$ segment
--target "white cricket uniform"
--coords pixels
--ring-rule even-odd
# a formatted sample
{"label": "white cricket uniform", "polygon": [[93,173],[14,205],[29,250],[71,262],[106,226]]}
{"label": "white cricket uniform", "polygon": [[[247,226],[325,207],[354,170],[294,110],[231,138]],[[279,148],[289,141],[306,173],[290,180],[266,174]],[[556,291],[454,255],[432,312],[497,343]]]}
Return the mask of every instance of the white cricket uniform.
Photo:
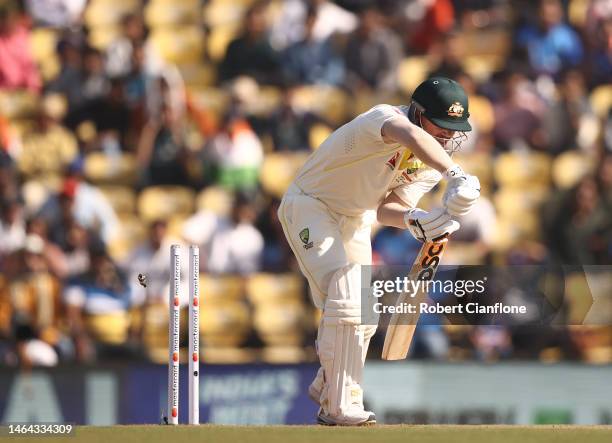
{"label": "white cricket uniform", "polygon": [[372,108],[333,132],[309,158],[297,175],[284,197],[279,208],[279,217],[285,234],[304,274],[309,281],[314,303],[319,308],[323,307],[330,279],[335,271],[350,264],[370,265],[372,256],[370,239],[371,227],[376,217],[376,210],[389,192],[393,192],[410,207],[414,207],[422,196],[436,185],[441,178],[441,174],[425,165],[413,156],[409,149],[396,143],[390,144],[383,141],[381,130],[386,121],[398,118],[406,118],[406,108],[382,104]]}

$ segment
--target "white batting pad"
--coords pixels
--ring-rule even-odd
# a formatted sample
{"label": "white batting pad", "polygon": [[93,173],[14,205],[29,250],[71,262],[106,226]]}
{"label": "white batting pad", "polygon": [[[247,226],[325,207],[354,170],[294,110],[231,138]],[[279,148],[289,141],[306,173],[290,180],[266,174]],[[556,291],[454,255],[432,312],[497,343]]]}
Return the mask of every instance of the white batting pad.
{"label": "white batting pad", "polygon": [[320,326],[318,345],[318,352],[324,372],[326,384],[322,407],[329,416],[336,416],[345,415],[353,403],[362,403],[361,387],[358,382],[362,380],[364,345],[364,331],[361,325],[361,293],[360,266],[355,264],[341,268],[332,276]]}

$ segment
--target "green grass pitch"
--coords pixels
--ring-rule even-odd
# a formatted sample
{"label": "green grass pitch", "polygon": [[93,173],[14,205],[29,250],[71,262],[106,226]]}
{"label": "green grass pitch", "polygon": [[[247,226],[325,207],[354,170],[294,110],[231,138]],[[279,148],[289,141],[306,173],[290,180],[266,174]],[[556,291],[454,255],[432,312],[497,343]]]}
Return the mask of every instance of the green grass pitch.
{"label": "green grass pitch", "polygon": [[277,443],[406,443],[539,443],[612,443],[612,426],[517,426],[419,425],[415,426],[401,425],[382,425],[360,428],[308,426],[229,426],[211,425],[189,426],[134,425],[130,426],[96,427],[88,426],[77,427],[74,436],[61,438],[43,437],[1,437],[0,441],[24,442],[59,442],[116,443],[123,442],[172,443],[209,443],[220,442],[239,443],[254,442]]}

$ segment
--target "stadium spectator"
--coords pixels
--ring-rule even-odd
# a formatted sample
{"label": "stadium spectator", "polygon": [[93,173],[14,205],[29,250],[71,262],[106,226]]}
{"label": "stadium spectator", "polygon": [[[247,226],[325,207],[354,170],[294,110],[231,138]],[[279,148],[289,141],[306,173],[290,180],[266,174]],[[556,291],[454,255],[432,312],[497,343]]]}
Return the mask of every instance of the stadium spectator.
{"label": "stadium spectator", "polygon": [[63,278],[71,278],[87,271],[90,266],[90,259],[88,251],[89,242],[91,237],[88,231],[81,226],[74,220],[71,220],[64,227],[66,232],[65,239],[65,244],[61,246],[64,254],[66,266],[66,273]]}
{"label": "stadium spectator", "polygon": [[100,190],[84,181],[82,175],[82,165],[80,161],[76,161],[68,169],[60,192],[49,197],[40,210],[39,215],[47,221],[50,227],[51,238],[58,244],[66,244],[65,240],[61,240],[65,234],[66,226],[69,226],[68,221],[75,220],[83,227],[97,233],[106,244],[116,235],[118,228],[118,220],[114,210]]}
{"label": "stadium spectator", "polygon": [[[123,79],[123,87],[125,100],[130,113],[129,121],[131,130],[135,133],[139,134],[147,120],[147,97],[155,83],[155,79],[144,70],[145,56],[145,49],[143,44],[136,43],[133,47],[131,56],[131,69]],[[127,146],[135,146],[137,141],[128,140]]]}
{"label": "stadium spectator", "polygon": [[40,77],[36,66],[32,58],[30,47],[30,32],[19,15],[16,4],[13,0],[8,0],[0,4],[0,90],[4,89],[8,90],[27,89],[33,92],[38,92],[42,86]]}
{"label": "stadium spectator", "polygon": [[428,76],[444,76],[455,79],[464,73],[463,64],[465,57],[465,50],[463,42],[460,35],[455,32],[449,32],[433,43],[429,53],[434,67]]}
{"label": "stadium spectator", "polygon": [[128,310],[132,304],[132,292],[125,276],[108,254],[102,244],[94,242],[90,245],[89,252],[91,266],[88,271],[68,281],[63,293],[63,300],[66,305],[70,335],[75,343],[76,355],[77,360],[81,362],[93,361],[101,352],[106,357],[112,356],[117,347],[126,344],[129,326]]}
{"label": "stadium spectator", "polygon": [[109,45],[106,49],[105,58],[105,66],[107,74],[111,77],[119,77],[127,75],[133,70],[134,54],[135,46],[142,46],[146,37],[146,31],[142,16],[138,14],[127,14],[122,18],[121,23],[122,31]]}
{"label": "stadium spectator", "polygon": [[248,198],[240,192],[236,197],[230,217],[224,217],[205,210],[199,212],[184,223],[183,236],[186,242],[190,244],[200,245],[201,253],[200,268],[206,272],[217,274],[239,274],[244,275],[259,271],[261,267],[261,256],[264,245],[264,240],[261,234],[254,226],[256,215],[254,207]]}
{"label": "stadium spectator", "polygon": [[526,24],[517,31],[516,42],[519,48],[524,48],[527,52],[531,66],[537,73],[556,76],[564,69],[577,66],[582,60],[584,51],[579,36],[564,20],[564,14],[560,0],[539,0],[538,24]]}
{"label": "stadium spectator", "polygon": [[180,118],[171,105],[165,105],[162,109],[161,118],[151,116],[142,131],[138,142],[136,154],[141,174],[141,184],[145,186],[167,184],[187,184],[186,165],[186,153],[184,128]]}
{"label": "stadium spectator", "polygon": [[69,272],[65,256],[60,247],[49,239],[47,223],[41,218],[36,218],[36,217],[27,221],[26,230],[27,237],[33,237],[39,239],[42,245],[41,252],[41,258],[45,260],[48,272],[57,277],[63,278],[67,276]]}
{"label": "stadium spectator", "polygon": [[[168,252],[172,243],[167,234],[167,222],[162,220],[156,220],[151,223],[149,227],[149,234],[147,240],[135,248],[130,254],[123,266],[131,282],[136,282],[139,274],[145,274],[147,280],[145,289],[146,297],[139,296],[138,299],[150,303],[167,303],[167,293],[170,275],[170,267],[168,257]],[[185,269],[181,271],[182,275],[186,275],[187,268],[183,266]]]}
{"label": "stadium spectator", "polygon": [[78,148],[77,141],[73,133],[63,126],[60,122],[66,110],[66,104],[63,97],[56,94],[49,94],[44,96],[34,113],[33,120],[34,125],[23,133],[20,140],[21,148],[16,159],[20,172],[30,177],[35,176],[41,177],[61,173],[67,166],[73,162],[78,154]]}
{"label": "stadium spectator", "polygon": [[474,346],[475,357],[479,360],[489,362],[507,358],[511,355],[512,349],[512,342],[511,335],[508,329],[502,326],[494,326],[476,325],[471,332],[470,337]]}
{"label": "stadium spectator", "polygon": [[45,89],[49,92],[56,92],[61,94],[67,98],[69,111],[79,108],[83,103],[85,99],[83,91],[84,76],[83,67],[83,58],[81,53],[82,39],[80,35],[73,33],[67,33],[57,42],[56,52],[59,58],[60,66],[60,70],[56,77],[48,82]]}
{"label": "stadium spectator", "polygon": [[110,82],[104,70],[104,60],[103,53],[99,50],[93,47],[85,47],[83,50],[83,71],[84,77],[82,86],[84,98],[89,101],[92,101],[107,95],[110,90]]}
{"label": "stadium spectator", "polygon": [[435,41],[446,33],[451,30],[455,22],[455,14],[453,2],[449,0],[417,0],[412,3],[408,13],[410,22],[415,23],[409,28],[408,39],[408,46],[412,52],[421,53],[427,52]]}
{"label": "stadium spectator", "polygon": [[543,211],[543,230],[547,245],[554,257],[559,263],[575,265],[584,265],[607,264],[612,263],[612,258],[609,247],[612,230],[612,212],[596,180],[592,176],[587,176],[572,189],[559,195],[554,199],[546,204]]}
{"label": "stadium spectator", "polygon": [[247,120],[238,113],[229,113],[224,116],[219,132],[208,140],[202,151],[205,163],[209,162],[214,171],[215,183],[235,189],[252,190],[257,187],[260,166],[263,159],[263,148],[259,139],[252,129]]}
{"label": "stadium spectator", "polygon": [[0,202],[0,270],[2,267],[2,258],[20,248],[24,245],[26,237],[25,222],[22,203],[17,199],[2,199]]}
{"label": "stadium spectator", "polygon": [[355,15],[332,1],[324,0],[287,0],[283,2],[281,11],[272,28],[271,39],[274,49],[281,50],[305,38],[309,11],[309,9],[316,9],[316,19],[312,26],[312,39],[319,42],[324,41],[337,34],[345,34],[351,32],[356,28],[358,20]]}
{"label": "stadium spectator", "polygon": [[67,28],[71,26],[79,25],[81,21],[81,17],[86,5],[87,0],[26,0],[27,11],[32,18],[39,24],[43,26],[47,26],[59,28]]}
{"label": "stadium spectator", "polygon": [[278,199],[274,198],[266,205],[257,220],[256,227],[265,240],[262,252],[262,272],[286,272],[298,270],[297,263],[293,254],[287,242],[278,219],[278,209],[280,202]]}
{"label": "stadium spectator", "polygon": [[244,19],[243,33],[229,44],[223,61],[220,66],[220,78],[225,81],[230,80],[240,75],[247,75],[253,77],[258,83],[267,84],[278,84],[281,76],[279,55],[271,46],[268,37],[268,27],[266,16],[266,3],[258,0],[248,10]]}
{"label": "stadium spectator", "polygon": [[309,132],[313,124],[322,120],[313,113],[299,110],[292,102],[293,94],[293,90],[289,88],[283,91],[282,100],[280,105],[272,115],[269,121],[268,126],[270,130],[275,151],[292,151],[309,150]]}
{"label": "stadium spectator", "polygon": [[579,70],[569,70],[563,74],[562,79],[558,87],[559,94],[549,108],[549,112],[545,114],[546,131],[548,135],[549,151],[555,154],[578,147],[586,151],[593,151],[599,132],[599,123],[592,109],[588,98],[584,76]]}
{"label": "stadium spectator", "polygon": [[350,35],[344,52],[344,56],[347,72],[347,85],[352,91],[365,90],[373,90],[391,92],[396,90],[396,69],[402,55],[401,43],[398,38],[383,25],[380,13],[375,8],[368,8],[360,13],[359,27]]}
{"label": "stadium spectator", "polygon": [[317,9],[310,7],[306,16],[304,37],[287,48],[284,53],[283,62],[286,72],[286,76],[289,82],[303,84],[326,84],[340,86],[344,79],[344,68],[342,59],[336,52],[335,48],[330,40],[317,40],[314,36],[314,28],[317,17]]}
{"label": "stadium spectator", "polygon": [[[546,144],[546,135],[542,127],[542,115],[546,108],[544,103],[537,93],[534,86],[525,75],[519,72],[507,72],[503,81],[503,95],[500,101],[494,103],[494,111],[495,125],[493,131],[496,145],[504,150],[522,143],[532,147],[543,148]],[[512,121],[512,125],[507,125],[508,121]]]}
{"label": "stadium spectator", "polygon": [[586,69],[589,73],[590,84],[594,86],[608,83],[612,77],[612,12],[609,17],[597,22],[593,31],[593,36],[591,40],[591,45],[589,49],[589,62]]}

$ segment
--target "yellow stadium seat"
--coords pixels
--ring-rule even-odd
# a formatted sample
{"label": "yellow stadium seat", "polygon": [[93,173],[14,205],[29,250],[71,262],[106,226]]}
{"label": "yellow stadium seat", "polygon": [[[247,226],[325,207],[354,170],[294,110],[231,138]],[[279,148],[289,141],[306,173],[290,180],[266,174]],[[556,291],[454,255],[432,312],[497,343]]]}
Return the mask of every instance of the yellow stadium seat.
{"label": "yellow stadium seat", "polygon": [[301,276],[295,273],[277,274],[260,273],[254,275],[249,278],[246,285],[248,298],[253,304],[276,303],[280,300],[301,300],[304,289],[303,281]]}
{"label": "yellow stadium seat", "polygon": [[228,189],[218,186],[211,186],[206,188],[197,195],[197,209],[210,211],[220,216],[227,216],[230,214],[234,200],[234,195]]}
{"label": "yellow stadium seat", "polygon": [[138,212],[145,220],[150,221],[161,219],[166,220],[175,215],[188,215],[193,213],[195,201],[195,193],[191,189],[179,186],[154,186],[146,188],[140,194],[138,201]]}
{"label": "yellow stadium seat", "polygon": [[202,60],[205,46],[205,39],[203,31],[197,26],[186,26],[176,29],[163,28],[154,30],[149,38],[149,40],[157,52],[165,61],[178,64],[196,63]]}
{"label": "yellow stadium seat", "polygon": [[26,90],[12,91],[0,91],[0,111],[3,117],[11,120],[30,117],[36,110],[38,106],[38,97],[34,94]]}
{"label": "yellow stadium seat", "polygon": [[30,46],[33,59],[37,64],[44,80],[47,81],[52,79],[60,72],[60,61],[56,54],[56,47],[58,39],[58,32],[49,28],[35,28],[31,30],[30,39]]}
{"label": "yellow stadium seat", "polygon": [[595,162],[593,158],[582,152],[574,150],[575,151],[568,151],[558,156],[554,161],[552,168],[552,177],[554,185],[561,189],[567,189],[572,187],[578,183],[583,178],[594,171],[595,167]]}
{"label": "yellow stadium seat", "polygon": [[203,10],[203,20],[206,25],[212,29],[225,26],[232,26],[238,28],[242,21],[246,9],[245,4],[238,1],[226,1],[222,2],[218,1],[212,1],[207,3]]}
{"label": "yellow stadium seat", "polygon": [[299,345],[297,346],[266,346],[261,353],[261,362],[272,364],[278,364],[299,363],[314,359],[309,357],[303,346]]}
{"label": "yellow stadium seat", "polygon": [[[258,361],[258,351],[251,348],[235,347],[215,347],[205,346],[200,348],[200,357],[202,362],[206,363],[221,364],[239,364],[252,363]],[[166,353],[166,360],[167,358],[167,351]]]}
{"label": "yellow stadium seat", "polygon": [[34,60],[39,63],[47,57],[54,55],[56,51],[56,47],[58,39],[58,33],[54,29],[48,28],[35,28],[31,30],[30,39],[30,44],[31,54]]}
{"label": "yellow stadium seat", "polygon": [[189,215],[176,215],[171,217],[167,221],[168,225],[167,226],[167,234],[170,238],[174,238],[179,239],[182,237],[184,228],[184,223],[189,219]]}
{"label": "yellow stadium seat", "polygon": [[204,346],[237,346],[244,342],[251,330],[251,322],[248,308],[243,302],[232,300],[222,302],[210,303],[203,302],[200,307],[200,335]]}
{"label": "yellow stadium seat", "polygon": [[413,92],[420,83],[425,80],[430,69],[429,63],[426,56],[414,56],[403,59],[399,64],[397,72],[399,89],[408,96],[412,95]]}
{"label": "yellow stadium seat", "polygon": [[134,154],[124,153],[117,158],[108,156],[100,152],[95,152],[87,155],[85,159],[84,169],[85,175],[89,180],[96,184],[131,185],[136,182],[137,174],[137,168]]}
{"label": "yellow stadium seat", "polygon": [[465,31],[459,35],[460,43],[463,47],[466,56],[496,56],[502,59],[506,57],[511,47],[511,33],[507,30],[499,28],[484,29]]}
{"label": "yellow stadium seat", "polygon": [[282,94],[278,88],[270,86],[263,86],[258,88],[257,94],[254,99],[247,102],[245,109],[249,114],[262,117],[271,115],[278,107],[281,104]]}
{"label": "yellow stadium seat", "polygon": [[199,88],[191,90],[190,97],[195,107],[202,110],[208,110],[218,115],[223,115],[230,103],[230,98],[227,92],[219,88],[209,87],[211,88]]}
{"label": "yellow stadium seat", "polygon": [[86,327],[88,332],[95,340],[108,345],[119,345],[123,344],[127,341],[130,322],[130,318],[127,312],[118,312],[111,314],[107,314],[87,315],[85,319]]}
{"label": "yellow stadium seat", "polygon": [[502,185],[529,187],[535,185],[548,185],[550,181],[552,159],[548,154],[537,152],[507,152],[499,155],[495,162],[494,168],[496,181]]}
{"label": "yellow stadium seat", "polygon": [[487,79],[491,73],[503,67],[511,46],[511,36],[508,30],[492,28],[491,29],[463,32],[459,35],[460,43],[464,52],[463,63],[463,67],[471,76],[480,81]]}
{"label": "yellow stadium seat", "polygon": [[265,191],[272,195],[280,198],[284,193],[293,179],[298,170],[306,160],[309,155],[305,153],[272,153],[265,156],[260,175],[261,184]]}
{"label": "yellow stadium seat", "polygon": [[481,189],[483,194],[490,194],[492,188],[493,176],[492,166],[493,164],[493,160],[490,154],[486,152],[478,152],[462,153],[461,151],[453,154],[453,159],[467,172],[478,177],[481,184]]}
{"label": "yellow stadium seat", "polygon": [[201,88],[213,86],[215,85],[217,74],[215,65],[196,62],[198,63],[183,64],[178,66],[180,73],[187,88]]}
{"label": "yellow stadium seat", "polygon": [[284,302],[280,302],[260,305],[256,307],[253,321],[253,325],[258,334],[267,345],[299,345],[303,341],[304,333],[307,317],[306,315],[307,311],[303,303],[295,301]]}
{"label": "yellow stadium seat", "polygon": [[230,43],[238,34],[240,29],[238,25],[230,24],[228,25],[221,25],[213,27],[207,39],[206,44],[207,52],[211,60],[217,63],[221,62],[225,56],[227,48]]}
{"label": "yellow stadium seat", "polygon": [[523,189],[507,186],[502,186],[495,194],[493,198],[497,212],[502,216],[510,220],[516,220],[522,218],[525,212],[532,212],[537,210],[542,203],[546,200],[549,195],[549,188],[542,186],[534,186],[529,188],[528,193]]}
{"label": "yellow stadium seat", "polygon": [[137,12],[141,4],[140,0],[92,0],[86,8],[84,15],[84,22],[88,28],[93,28],[101,26],[119,25],[123,16],[129,13]]}
{"label": "yellow stadium seat", "polygon": [[591,93],[590,98],[590,102],[593,109],[596,115],[600,118],[606,118],[609,114],[612,103],[612,85],[608,84],[609,85],[602,85],[595,88]]}
{"label": "yellow stadium seat", "polygon": [[570,23],[577,28],[582,28],[586,21],[589,8],[592,2],[589,0],[570,0],[568,7],[568,18]]}
{"label": "yellow stadium seat", "polygon": [[120,261],[126,259],[130,252],[147,238],[147,226],[137,216],[122,214],[119,219],[119,231],[113,239],[109,243],[109,251],[112,257]]}
{"label": "yellow stadium seat", "polygon": [[328,126],[324,124],[316,124],[311,127],[309,134],[309,145],[312,150],[316,150],[334,130]]}
{"label": "yellow stadium seat", "polygon": [[102,26],[97,26],[90,29],[88,37],[88,43],[93,47],[101,51],[105,51],[111,43],[121,35],[121,30],[120,26],[114,25],[104,25]]}
{"label": "yellow stadium seat", "polygon": [[107,199],[118,215],[129,214],[135,214],[136,210],[136,194],[132,188],[124,186],[109,185],[107,186],[101,186],[100,189]]}
{"label": "yellow stadium seat", "polygon": [[189,24],[195,25],[200,22],[200,13],[199,0],[181,0],[180,2],[158,1],[155,0],[148,3],[144,11],[145,22],[150,28],[167,27],[176,27]]}
{"label": "yellow stadium seat", "polygon": [[348,115],[348,111],[349,98],[346,93],[339,89],[331,86],[315,85],[317,86],[301,86],[294,91],[292,97],[292,103],[298,109],[315,113],[323,117],[334,125],[338,125],[344,122]]}
{"label": "yellow stadium seat", "polygon": [[203,304],[212,303],[216,303],[220,301],[231,300],[240,300],[244,298],[244,283],[241,277],[225,275],[226,276],[216,276],[205,274],[200,274],[200,292]]}
{"label": "yellow stadium seat", "polygon": [[470,118],[477,126],[480,134],[490,133],[493,129],[495,121],[493,106],[489,99],[483,96],[476,95],[469,97]]}

